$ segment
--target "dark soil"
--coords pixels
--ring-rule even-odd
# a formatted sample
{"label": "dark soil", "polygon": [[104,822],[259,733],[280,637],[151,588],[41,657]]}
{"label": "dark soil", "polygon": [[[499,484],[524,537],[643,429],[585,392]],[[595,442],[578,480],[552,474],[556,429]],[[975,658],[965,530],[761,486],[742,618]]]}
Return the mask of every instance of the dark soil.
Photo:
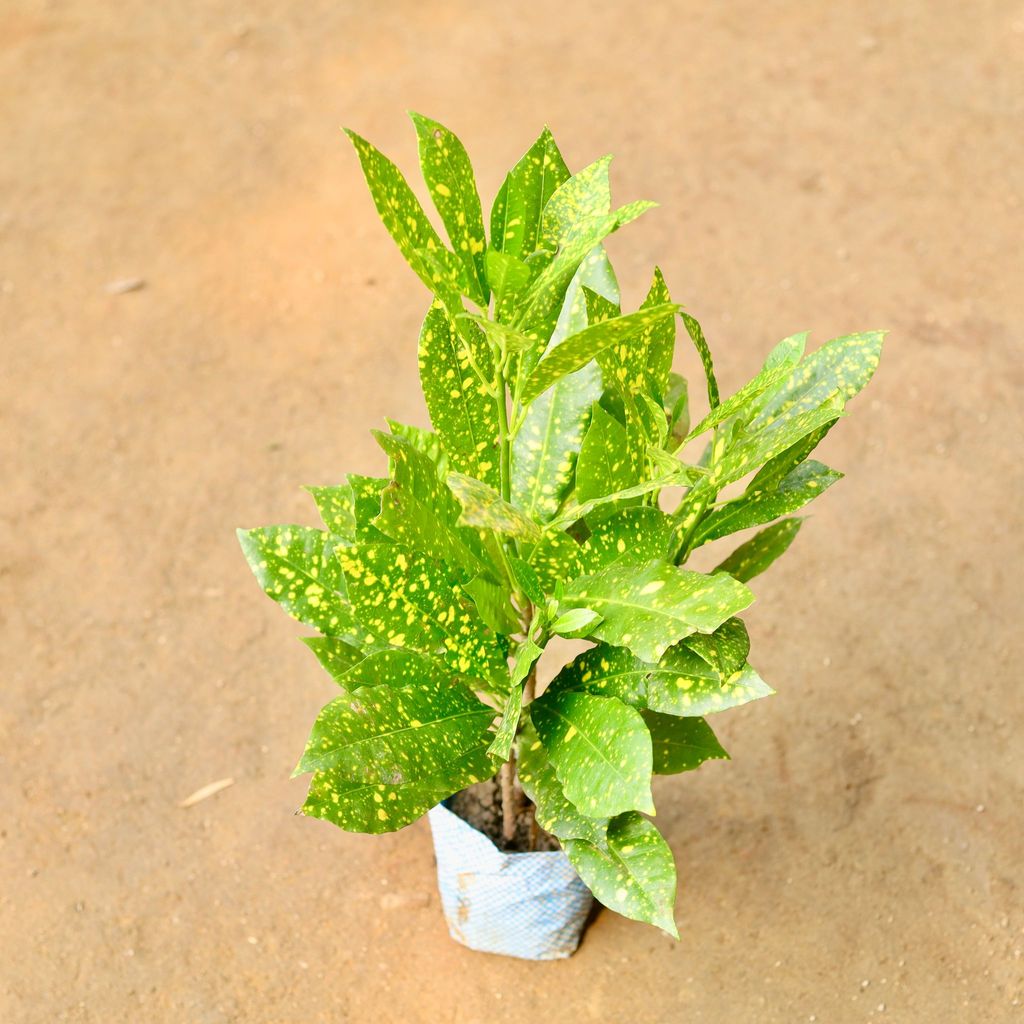
{"label": "dark soil", "polygon": [[505,840],[502,829],[502,805],[500,780],[496,777],[489,780],[475,784],[451,797],[448,803],[449,809],[493,841],[500,850],[508,852],[552,851],[560,848],[556,839],[537,825],[534,818],[534,806],[516,787],[522,804],[517,819],[516,833],[511,841]]}

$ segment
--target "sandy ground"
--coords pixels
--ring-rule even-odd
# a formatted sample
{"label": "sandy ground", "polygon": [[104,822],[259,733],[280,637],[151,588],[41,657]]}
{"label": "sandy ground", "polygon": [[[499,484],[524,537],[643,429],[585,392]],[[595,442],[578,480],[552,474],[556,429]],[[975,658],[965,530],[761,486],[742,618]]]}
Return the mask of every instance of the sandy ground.
{"label": "sandy ground", "polygon": [[[533,4],[0,1],[0,331],[2,338],[0,573],[3,661],[0,701],[0,1022],[498,1022],[549,1019],[660,1022],[1003,1022],[1024,1014],[1020,515],[1024,7],[1020,2]],[[878,377],[824,450],[848,477],[822,500],[788,558],[759,582],[750,621],[756,665],[780,694],[717,722],[735,760],[659,784],[659,822],[678,855],[680,942],[603,913],[573,960],[539,966],[470,953],[448,940],[435,893],[427,824],[375,840],[293,816],[305,784],[287,779],[314,713],[332,691],[286,618],[259,594],[234,542],[234,526],[314,519],[301,485],[382,468],[368,431],[387,415],[424,424],[413,352],[426,296],[379,226],[339,124],[352,124],[411,169],[416,149],[406,107],[447,121],[471,147],[487,196],[547,119],[574,167],[613,150],[618,198],[654,197],[663,205],[614,240],[627,302],[642,297],[654,259],[714,343],[725,388],[736,388],[777,338],[808,327],[819,341],[854,328],[890,327],[892,336]],[[236,785],[185,811],[177,802],[200,785],[230,775]],[[144,288],[112,296],[108,282],[139,277]]]}

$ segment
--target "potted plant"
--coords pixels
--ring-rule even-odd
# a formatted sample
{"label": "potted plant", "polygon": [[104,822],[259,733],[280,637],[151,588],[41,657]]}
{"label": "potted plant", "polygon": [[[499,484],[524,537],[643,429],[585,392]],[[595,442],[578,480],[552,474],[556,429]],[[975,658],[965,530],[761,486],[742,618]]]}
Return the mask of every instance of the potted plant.
{"label": "potted plant", "polygon": [[[243,551],[265,592],[319,635],[303,639],[341,690],[315,721],[296,773],[313,773],[303,812],[357,833],[393,832],[429,812],[445,909],[452,935],[474,948],[537,959],[569,955],[576,947],[592,894],[605,906],[676,936],[674,857],[652,821],[651,775],[680,773],[726,755],[706,719],[773,692],[750,665],[742,612],[754,599],[747,584],[786,550],[802,524],[794,513],[841,477],[809,456],[877,367],[883,335],[876,331],[837,338],[807,355],[803,333],[779,342],[751,381],[723,400],[700,324],[672,300],[659,270],[639,310],[622,312],[616,280],[602,242],[653,204],[611,205],[607,157],[571,175],[548,129],[509,172],[491,208],[488,233],[467,152],[454,134],[437,122],[413,114],[424,178],[450,244],[443,242],[398,168],[368,142],[349,131],[376,206],[396,244],[433,297],[419,337],[419,370],[433,431],[394,423],[374,435],[387,457],[387,474],[309,488],[325,527],[286,525],[238,531]],[[692,426],[686,381],[672,370],[677,321],[701,356],[709,411]],[[591,644],[536,694],[536,665],[551,638],[585,638]],[[696,548],[759,527],[708,574],[682,568]]]}

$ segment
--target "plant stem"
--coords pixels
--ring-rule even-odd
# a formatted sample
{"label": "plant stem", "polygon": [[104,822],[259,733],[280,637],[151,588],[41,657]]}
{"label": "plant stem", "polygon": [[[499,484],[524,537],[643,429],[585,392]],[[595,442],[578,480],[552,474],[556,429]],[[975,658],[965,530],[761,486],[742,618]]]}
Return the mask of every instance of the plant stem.
{"label": "plant stem", "polygon": [[533,701],[535,697],[536,683],[536,663],[531,669],[524,683],[524,692],[523,703],[525,705]]}
{"label": "plant stem", "polygon": [[507,842],[511,842],[515,839],[517,821],[520,809],[518,795],[515,785],[515,754],[510,752],[509,759],[502,766],[500,775],[502,799],[502,829],[504,838]]}

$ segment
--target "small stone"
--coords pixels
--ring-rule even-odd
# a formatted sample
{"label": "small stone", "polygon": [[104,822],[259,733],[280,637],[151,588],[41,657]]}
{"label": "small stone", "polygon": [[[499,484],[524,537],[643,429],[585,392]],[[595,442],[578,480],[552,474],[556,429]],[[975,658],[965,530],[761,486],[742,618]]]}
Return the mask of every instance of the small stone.
{"label": "small stone", "polygon": [[146,286],[146,282],[144,278],[140,277],[131,277],[122,279],[113,280],[106,285],[106,292],[111,295],[119,295],[140,290]]}

